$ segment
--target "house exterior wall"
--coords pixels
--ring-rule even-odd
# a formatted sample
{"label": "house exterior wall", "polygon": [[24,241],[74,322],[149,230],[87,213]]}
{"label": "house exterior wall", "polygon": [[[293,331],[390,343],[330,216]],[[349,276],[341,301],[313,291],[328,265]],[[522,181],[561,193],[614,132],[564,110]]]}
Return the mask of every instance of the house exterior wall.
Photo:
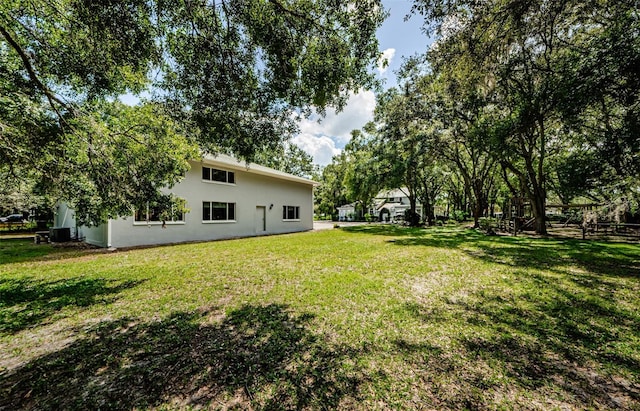
{"label": "house exterior wall", "polygon": [[56,211],[54,215],[54,227],[70,228],[72,232],[73,237],[76,224],[75,226],[75,213],[73,209],[69,207],[66,203],[59,203],[56,208]]}
{"label": "house exterior wall", "polygon": [[347,205],[346,206],[338,207],[338,217],[339,221],[352,221],[355,215],[355,207]]}
{"label": "house exterior wall", "polygon": [[106,223],[96,227],[80,227],[79,232],[79,236],[84,239],[87,243],[101,247],[110,247],[109,238],[109,226],[110,222]]}
{"label": "house exterior wall", "polygon": [[[176,222],[166,221],[164,228],[161,221],[135,221],[134,216],[110,220],[105,224],[96,227],[76,226],[75,211],[63,203],[58,205],[55,220],[55,227],[70,227],[72,236],[97,246],[118,248],[145,245],[152,245],[244,237],[304,231],[313,229],[313,181],[300,178],[255,165],[249,169],[227,159],[228,164],[203,161],[191,161],[191,168],[183,180],[171,189],[163,190],[186,200],[186,206],[190,211],[184,215],[183,221]],[[231,221],[203,221],[203,202],[235,203],[235,219]],[[234,172],[235,184],[215,182],[202,179],[202,166]],[[297,219],[283,219],[283,206],[298,207],[299,213]]]}
{"label": "house exterior wall", "polygon": [[90,244],[102,247],[108,247],[108,224],[104,224],[96,227],[77,226],[75,215],[75,210],[71,208],[65,203],[59,203],[56,208],[56,212],[54,218],[54,227],[59,228],[70,228],[71,237],[77,239],[82,239]]}
{"label": "house exterior wall", "polygon": [[[114,247],[124,247],[209,240],[293,232],[311,230],[313,226],[313,185],[254,173],[223,166],[198,162],[192,162],[190,170],[183,181],[167,191],[186,200],[186,207],[191,210],[184,215],[184,222],[166,222],[164,229],[161,222],[135,222],[133,216],[124,219],[110,220],[109,243],[100,245]],[[216,202],[235,203],[235,221],[203,221],[203,202]],[[213,182],[202,179],[202,165],[209,167],[235,172],[235,184]],[[294,220],[283,220],[283,206],[299,207],[299,218]],[[92,239],[99,234],[92,232]]]}

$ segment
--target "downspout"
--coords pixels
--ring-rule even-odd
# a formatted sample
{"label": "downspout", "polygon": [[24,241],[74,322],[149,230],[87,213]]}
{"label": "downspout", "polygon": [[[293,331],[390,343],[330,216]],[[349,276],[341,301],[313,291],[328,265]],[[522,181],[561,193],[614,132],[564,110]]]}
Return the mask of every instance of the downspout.
{"label": "downspout", "polygon": [[107,231],[106,236],[107,244],[107,248],[111,248],[112,246],[112,229],[111,231],[112,225],[112,220],[110,219],[108,219],[107,224]]}

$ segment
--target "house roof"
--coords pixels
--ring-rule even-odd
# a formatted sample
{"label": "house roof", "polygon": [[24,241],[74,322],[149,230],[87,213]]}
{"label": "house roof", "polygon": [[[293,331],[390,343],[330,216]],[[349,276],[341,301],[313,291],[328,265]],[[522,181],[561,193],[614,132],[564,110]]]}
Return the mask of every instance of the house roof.
{"label": "house roof", "polygon": [[248,172],[251,173],[280,179],[315,186],[320,185],[316,181],[277,170],[254,163],[250,163],[242,161],[230,156],[222,154],[216,155],[204,155],[201,161],[204,164],[235,170]]}
{"label": "house roof", "polygon": [[337,207],[338,210],[345,209],[343,210],[351,209],[355,209],[355,203],[350,203],[348,204],[347,204]]}
{"label": "house roof", "polygon": [[380,211],[385,208],[389,209],[392,208],[407,208],[410,206],[401,203],[395,202],[390,202],[392,203],[387,202],[383,202],[376,207],[377,210]]}
{"label": "house roof", "polygon": [[396,198],[407,197],[407,194],[402,190],[406,190],[406,188],[396,188],[398,189],[384,190],[379,192],[375,198],[377,199]]}

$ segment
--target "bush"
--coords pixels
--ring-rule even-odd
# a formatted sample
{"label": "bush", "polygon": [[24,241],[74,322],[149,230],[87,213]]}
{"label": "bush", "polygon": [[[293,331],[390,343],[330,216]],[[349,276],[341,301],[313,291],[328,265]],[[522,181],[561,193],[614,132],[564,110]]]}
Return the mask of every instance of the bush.
{"label": "bush", "polygon": [[413,227],[415,227],[419,226],[420,222],[420,215],[415,212],[411,210],[406,210],[404,215],[404,219],[406,223]]}
{"label": "bush", "polygon": [[480,218],[478,222],[479,222],[479,226],[481,230],[482,230],[488,234],[495,234],[495,232],[493,228],[495,219],[489,218]]}
{"label": "bush", "polygon": [[11,233],[15,233],[30,232],[35,230],[37,226],[35,222],[31,221],[29,222],[0,222],[0,232]]}
{"label": "bush", "polygon": [[468,214],[461,210],[454,210],[452,213],[452,219],[459,223],[464,221],[468,218]]}
{"label": "bush", "polygon": [[487,231],[488,231],[491,229],[492,225],[492,220],[493,219],[484,217],[479,219],[479,226],[482,230]]}

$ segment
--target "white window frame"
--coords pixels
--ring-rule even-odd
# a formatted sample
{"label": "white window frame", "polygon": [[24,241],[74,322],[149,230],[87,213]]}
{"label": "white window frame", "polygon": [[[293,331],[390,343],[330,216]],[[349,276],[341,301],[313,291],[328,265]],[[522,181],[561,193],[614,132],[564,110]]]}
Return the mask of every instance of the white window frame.
{"label": "white window frame", "polygon": [[[202,224],[211,224],[232,223],[237,223],[237,203],[233,202],[211,201],[202,201]],[[223,220],[214,220],[210,218],[214,215],[212,212],[214,203],[225,204],[226,206],[226,213],[227,219]],[[210,219],[205,220],[204,210],[206,202],[209,206]],[[229,204],[233,204],[233,219],[229,219]]]}
{"label": "white window frame", "polygon": [[[138,226],[160,225],[164,225],[162,220],[156,221],[149,221],[149,213],[150,209],[147,201],[146,206],[146,220],[136,220],[136,209],[133,210],[133,215],[132,217],[133,221],[133,225]],[[186,218],[186,213],[182,211],[182,220],[165,220],[164,223],[166,225],[184,225]],[[172,210],[171,214],[173,215],[173,206],[172,204]]]}
{"label": "white window frame", "polygon": [[[201,174],[202,182],[207,183],[226,185],[235,186],[236,184],[235,182],[236,174],[234,171],[230,171],[218,168],[206,166],[202,166]],[[216,171],[225,172],[226,181],[220,181],[212,179],[214,169]],[[209,179],[204,178],[204,172],[205,168],[209,170]],[[229,177],[230,173],[233,177],[233,182],[229,182]]]}
{"label": "white window frame", "polygon": [[[301,221],[300,220],[300,206],[283,205],[283,217],[282,221],[289,222]],[[298,218],[287,218],[289,215],[289,211],[290,209],[294,209],[294,215]]]}

